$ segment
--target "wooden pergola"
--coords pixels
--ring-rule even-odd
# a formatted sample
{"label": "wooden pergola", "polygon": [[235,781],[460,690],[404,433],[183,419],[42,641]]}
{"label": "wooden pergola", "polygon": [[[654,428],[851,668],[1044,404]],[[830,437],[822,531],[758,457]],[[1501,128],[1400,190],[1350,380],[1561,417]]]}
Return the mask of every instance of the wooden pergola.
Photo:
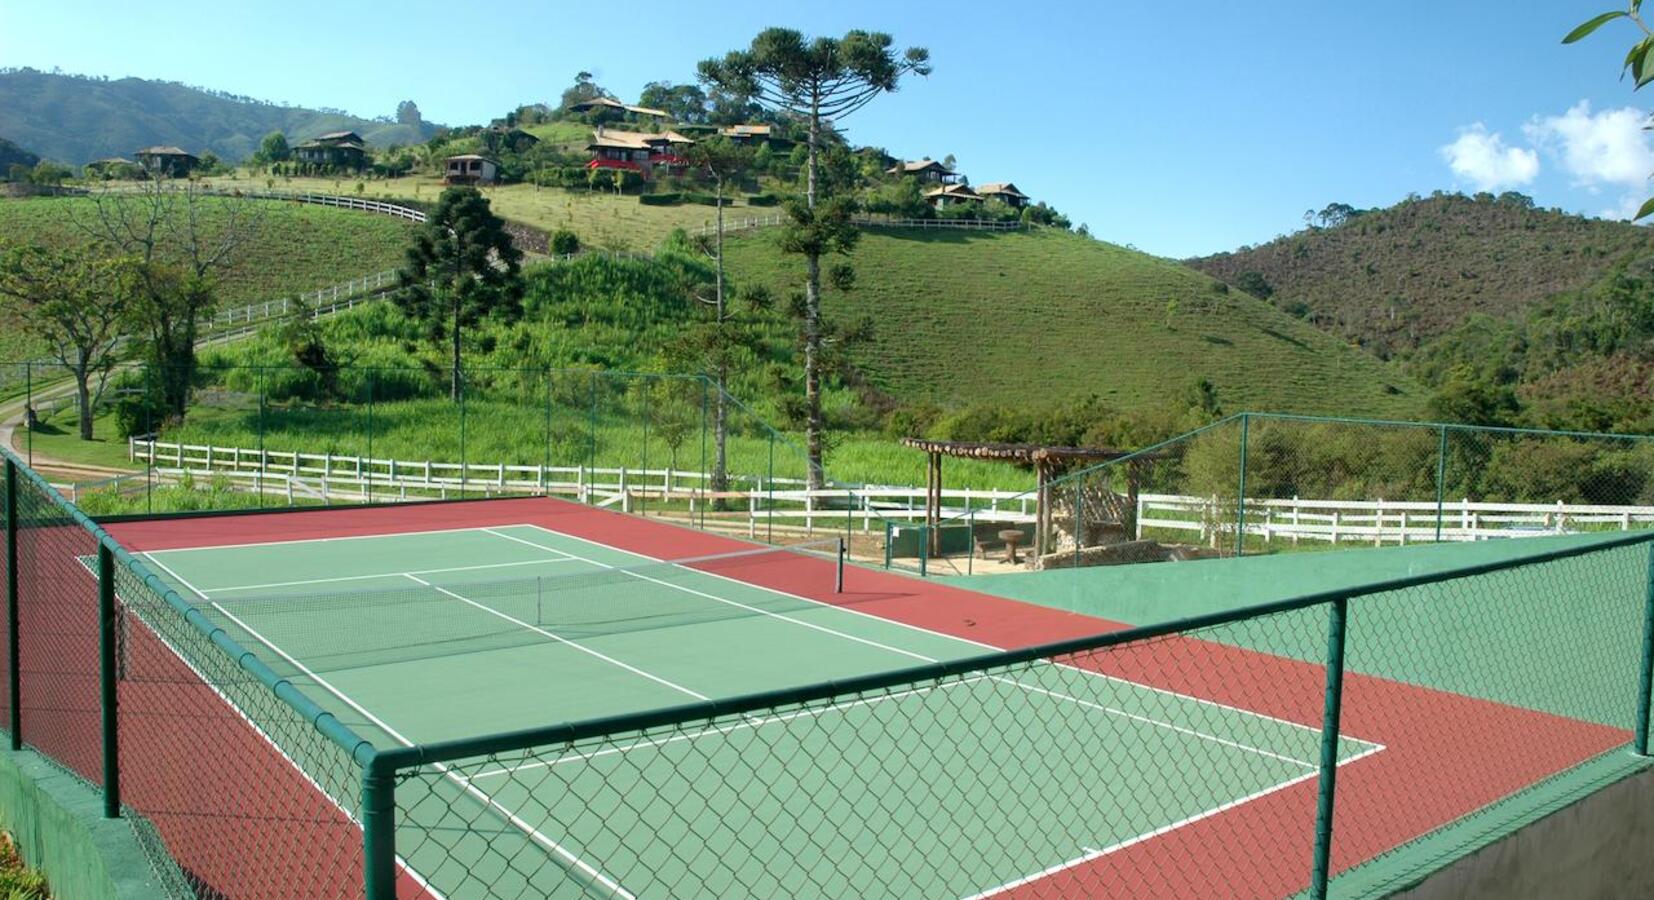
{"label": "wooden pergola", "polygon": [[[1051,518],[1050,483],[1072,468],[1130,457],[1135,452],[1115,448],[1050,446],[1034,444],[933,440],[909,437],[901,440],[902,445],[927,452],[926,521],[932,553],[940,553],[938,524],[941,519],[943,481],[942,457],[999,461],[1034,466],[1037,478],[1037,503],[1034,548],[1036,558],[1044,554]],[[1128,508],[1136,510],[1140,464],[1158,455],[1135,456],[1127,465],[1128,481]]]}

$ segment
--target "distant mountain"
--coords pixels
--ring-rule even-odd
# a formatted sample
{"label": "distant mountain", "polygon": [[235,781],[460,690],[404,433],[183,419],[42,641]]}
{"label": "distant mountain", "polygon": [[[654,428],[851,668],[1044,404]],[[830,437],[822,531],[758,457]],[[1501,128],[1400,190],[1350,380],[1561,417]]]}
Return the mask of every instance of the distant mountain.
{"label": "distant mountain", "polygon": [[11,141],[0,137],[0,177],[4,177],[5,173],[11,165],[18,164],[28,167],[34,166],[40,159],[37,155],[26,150]]}
{"label": "distant mountain", "polygon": [[1190,266],[1258,296],[1343,338],[1355,341],[1382,356],[1404,355],[1479,313],[1497,317],[1523,317],[1555,294],[1586,289],[1614,270],[1654,251],[1654,232],[1628,223],[1593,219],[1535,207],[1529,197],[1509,192],[1501,196],[1445,194],[1407,200],[1386,209],[1360,210],[1334,203],[1322,212],[1323,227],[1312,227],[1258,246],[1187,261]]}
{"label": "distant mountain", "polygon": [[208,150],[227,161],[239,161],[254,153],[265,134],[281,130],[294,143],[331,131],[354,130],[375,146],[422,142],[435,132],[436,125],[365,119],[340,112],[288,107],[169,82],[130,78],[111,80],[19,69],[0,71],[0,134],[44,157],[76,166],[107,157],[130,157],[137,149],[155,145],[176,145],[198,155]]}

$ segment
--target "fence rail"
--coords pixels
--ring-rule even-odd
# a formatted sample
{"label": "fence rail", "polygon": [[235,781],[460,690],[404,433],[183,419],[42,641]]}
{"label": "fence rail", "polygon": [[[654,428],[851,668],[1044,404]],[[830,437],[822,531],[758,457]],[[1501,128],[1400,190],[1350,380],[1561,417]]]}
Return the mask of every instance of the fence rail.
{"label": "fence rail", "polygon": [[[895,228],[955,230],[1006,231],[1025,231],[1037,227],[1020,221],[1008,222],[962,219],[923,219],[877,216],[853,216],[851,222],[857,226],[869,228]],[[789,220],[786,215],[778,213],[766,216],[725,216],[724,229],[726,233],[738,231],[784,226]],[[708,236],[716,233],[716,224],[706,224],[692,232],[701,236]]]}

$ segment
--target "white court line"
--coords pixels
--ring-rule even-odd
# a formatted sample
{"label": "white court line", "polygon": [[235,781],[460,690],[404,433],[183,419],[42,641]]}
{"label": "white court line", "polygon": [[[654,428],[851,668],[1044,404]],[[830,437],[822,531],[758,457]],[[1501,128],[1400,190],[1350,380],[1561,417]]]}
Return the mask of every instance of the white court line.
{"label": "white court line", "polygon": [[[592,560],[585,560],[595,565],[614,570],[651,582],[799,625],[849,640],[883,649],[925,662],[939,662],[937,658],[862,638],[835,629],[726,599],[700,591]],[[686,571],[709,575],[749,588],[765,591],[815,604],[825,608],[848,611],[867,616],[867,614],[804,597],[774,590],[765,586],[741,581],[689,566],[680,566]],[[1206,739],[1216,743],[1229,745],[1268,756],[1273,754],[1268,751],[1236,744],[1224,738],[1185,728],[1174,723],[1138,716],[1144,722]],[[1104,675],[1066,664],[1050,664],[1092,677],[1096,677],[1189,700],[1200,699],[1156,688],[1125,679]],[[1207,700],[1208,704],[1247,716],[1289,725],[1319,734],[1320,729],[1238,708],[1225,706]],[[488,533],[539,548],[547,552],[569,555],[566,551],[542,545],[511,535],[501,533],[491,528],[484,528]],[[907,626],[925,634],[992,649],[1001,649],[971,641],[955,638],[915,626]],[[560,535],[598,546],[606,546],[572,535]],[[1366,744],[1373,743],[1351,737],[1351,741]],[[879,617],[869,617],[882,622],[895,622]],[[548,534],[557,535],[560,533],[541,528]],[[607,548],[624,553],[631,553],[619,548]]]}
{"label": "white court line", "polygon": [[[853,635],[715,595],[648,576],[644,574],[566,552],[557,548],[544,546],[512,535],[500,533],[489,527],[482,530],[497,537],[531,546],[546,552],[559,553],[607,570],[617,571],[621,574],[758,614],[767,616],[889,652],[928,662],[937,662],[935,658],[901,648]],[[690,567],[679,567],[686,571],[705,573],[701,570]]]}
{"label": "white court line", "polygon": [[[969,896],[962,900],[981,900],[1036,881],[1171,832],[1177,829],[1228,811],[1249,802],[1317,777],[1318,771],[1309,772],[1166,825],[1100,849],[1089,849],[1082,855],[1020,878]],[[1375,746],[1339,762],[1337,766],[1343,766],[1383,750],[1383,746]]]}
{"label": "white court line", "polygon": [[337,536],[316,538],[299,538],[287,540],[274,540],[254,542],[180,547],[149,551],[145,553],[180,553],[198,550],[221,550],[254,547],[316,543],[328,543],[360,540],[383,539],[392,539],[402,537],[473,532],[481,530],[477,525],[444,529]]}
{"label": "white court line", "polygon": [[394,578],[409,575],[424,575],[548,564],[577,561],[571,557],[441,568],[400,572],[381,573],[245,585],[213,588],[214,594],[262,589],[367,580],[378,578]]}
{"label": "white court line", "polygon": [[585,653],[630,672],[699,700],[710,701],[710,697],[621,661],[594,649],[517,618],[408,573],[404,573],[406,577],[420,584],[547,638]]}
{"label": "white court line", "polygon": [[[328,791],[275,740],[261,725],[250,718],[237,703],[222,692],[196,665],[186,654],[180,651],[162,631],[147,622],[140,608],[127,601],[126,605],[139,619],[153,636],[159,641],[239,718],[252,729],[308,783],[351,822],[360,828],[362,825],[355,810],[343,804]],[[396,858],[404,871],[437,900],[446,900],[445,896],[432,885],[399,854]],[[204,602],[212,602],[193,588],[188,588]],[[176,573],[166,570],[182,582]],[[165,569],[157,560],[150,560]]]}
{"label": "white court line", "polygon": [[[888,625],[893,625],[933,637],[961,643],[996,652],[1006,652],[1009,648],[940,632],[907,622],[883,617],[846,606],[841,606],[774,588],[742,581],[716,572],[684,566],[689,570],[745,587],[758,589]],[[1321,728],[1203,698],[1083,668],[1067,663],[1048,663],[1058,667],[1082,673],[1087,676],[1130,685],[1153,692],[1285,725],[1319,734]],[[638,552],[615,547],[575,535],[562,533],[533,523],[520,523],[515,525],[500,525],[493,528],[520,527],[533,528],[546,534],[573,540],[604,549],[627,554],[644,560],[667,563],[671,561]],[[1383,744],[1349,736],[1351,741],[1382,748]]]}
{"label": "white court line", "polygon": [[713,736],[727,735],[736,731],[803,718],[809,718],[910,696],[919,695],[972,683],[988,677],[979,675],[953,682],[918,688],[812,709],[806,709],[780,715],[764,716],[749,716],[742,722],[681,734],[635,742],[625,746],[560,756],[554,759],[486,770],[467,777],[478,779],[584,761]]}
{"label": "white court line", "polygon": [[[636,900],[636,896],[625,889],[612,879],[536,829],[510,809],[441,762],[430,764],[472,797],[496,811],[533,840],[620,897]],[[253,637],[393,738],[408,747],[414,746],[413,742],[287,653],[261,634],[226,610],[219,604],[209,600],[203,595],[203,599]]]}

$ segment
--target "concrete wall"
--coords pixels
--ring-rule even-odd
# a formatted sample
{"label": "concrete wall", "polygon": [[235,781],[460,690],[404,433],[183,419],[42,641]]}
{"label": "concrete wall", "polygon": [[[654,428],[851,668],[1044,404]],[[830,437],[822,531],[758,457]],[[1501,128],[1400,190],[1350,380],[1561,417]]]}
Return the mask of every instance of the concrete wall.
{"label": "concrete wall", "polygon": [[1654,897],[1654,768],[1649,768],[1602,789],[1519,830],[1505,838],[1460,859],[1415,886],[1392,895],[1397,900],[1520,900],[1524,898],[1568,898],[1572,900],[1613,900]]}

